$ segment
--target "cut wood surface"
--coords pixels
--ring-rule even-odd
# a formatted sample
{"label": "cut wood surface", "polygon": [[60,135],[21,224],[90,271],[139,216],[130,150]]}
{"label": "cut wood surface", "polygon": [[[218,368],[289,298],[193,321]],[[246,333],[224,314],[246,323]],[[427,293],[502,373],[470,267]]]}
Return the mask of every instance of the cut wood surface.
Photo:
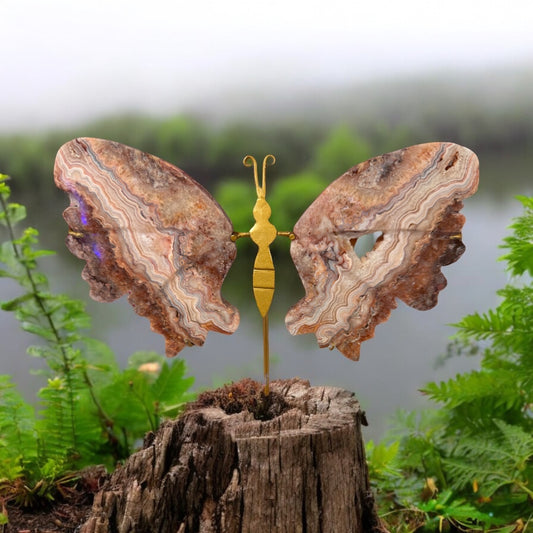
{"label": "cut wood surface", "polygon": [[[82,533],[158,532],[163,533],[257,533],[261,532],[312,533],[369,533],[385,531],[379,524],[369,483],[361,431],[364,416],[352,392],[332,387],[311,387],[307,381],[295,380],[275,381],[271,384],[272,411],[275,416],[268,420],[256,420],[249,410],[235,411],[243,401],[238,395],[240,391],[261,401],[260,386],[249,379],[210,393],[214,402],[227,408],[195,404],[176,420],[165,422],[159,430],[146,438],[144,447],[115,472],[95,499],[91,514],[82,528]],[[285,405],[284,412],[276,414]]]}

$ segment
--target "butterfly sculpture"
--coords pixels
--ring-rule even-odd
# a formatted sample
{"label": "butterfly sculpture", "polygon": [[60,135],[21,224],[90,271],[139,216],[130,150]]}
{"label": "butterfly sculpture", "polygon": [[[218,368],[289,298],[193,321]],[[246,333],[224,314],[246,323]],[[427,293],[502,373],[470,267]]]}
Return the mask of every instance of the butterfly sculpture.
{"label": "butterfly sculpture", "polygon": [[[236,238],[249,234],[259,247],[254,272],[254,293],[265,322],[274,286],[274,271],[268,245],[280,233],[291,237],[291,255],[305,289],[305,297],[290,309],[285,320],[290,334],[315,333],[319,346],[339,349],[347,358],[358,360],[361,342],[373,337],[376,325],[387,320],[398,299],[419,310],[434,308],[439,293],[447,284],[440,268],[456,261],[465,252],[460,233],[465,220],[461,214],[462,200],[476,192],[479,174],[476,154],[464,147],[451,143],[425,143],[375,157],[348,170],[324,190],[299,219],[291,232],[278,232],[268,220],[271,211],[266,200],[265,168],[270,156],[263,161],[263,182],[259,184],[255,160],[247,155],[244,163],[254,167],[258,199],[253,213],[257,224],[246,234],[234,232],[230,220],[212,196],[182,170],[154,156],[115,142],[81,137],[63,145],[56,156],[55,183],[70,196],[70,205],[63,214],[70,229],[66,244],[72,253],[87,262],[81,276],[89,283],[91,297],[99,301],[113,301],[126,293],[137,314],[148,317],[153,330],[165,335],[167,356],[173,356],[187,345],[202,345],[209,330],[232,334],[239,324],[239,312],[220,296],[221,285],[236,256]],[[381,233],[372,250],[360,259],[354,250],[355,242],[365,234]]]}

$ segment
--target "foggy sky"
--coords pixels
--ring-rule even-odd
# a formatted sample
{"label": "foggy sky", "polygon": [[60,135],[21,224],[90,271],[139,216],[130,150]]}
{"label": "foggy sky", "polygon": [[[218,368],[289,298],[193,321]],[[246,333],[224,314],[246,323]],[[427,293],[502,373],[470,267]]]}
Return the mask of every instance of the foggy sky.
{"label": "foggy sky", "polygon": [[271,106],[280,95],[368,81],[428,73],[465,72],[497,66],[533,64],[533,4],[529,1],[486,1],[450,0],[438,3],[425,0],[384,1],[322,0],[291,1],[209,0],[112,0],[84,3],[65,0],[0,0],[0,131],[54,126],[129,110],[157,113],[182,111],[190,107],[206,109],[232,95],[261,94],[256,106]]}

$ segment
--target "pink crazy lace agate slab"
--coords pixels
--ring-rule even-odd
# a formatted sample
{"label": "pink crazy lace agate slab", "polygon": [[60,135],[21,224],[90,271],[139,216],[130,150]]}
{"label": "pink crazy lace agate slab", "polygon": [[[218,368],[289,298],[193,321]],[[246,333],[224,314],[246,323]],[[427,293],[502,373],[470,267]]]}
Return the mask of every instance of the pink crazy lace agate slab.
{"label": "pink crazy lace agate slab", "polygon": [[[289,311],[286,318],[287,327],[292,334],[315,332],[320,347],[336,347],[347,357],[354,360],[359,358],[361,342],[373,337],[376,325],[387,320],[398,298],[416,309],[425,310],[437,305],[438,292],[446,286],[446,280],[441,271],[442,266],[455,262],[465,252],[460,233],[465,220],[459,212],[463,205],[461,200],[475,193],[478,183],[478,159],[470,149],[450,143],[429,143],[410,147],[377,157],[353,167],[330,185],[305,212],[294,227],[296,238],[291,245],[291,254],[306,291],[306,296]],[[362,234],[382,232],[372,251],[360,259],[354,251],[354,243]]]}
{"label": "pink crazy lace agate slab", "polygon": [[66,244],[72,253],[87,262],[82,276],[90,284],[90,294],[95,300],[109,302],[125,294],[137,313],[150,319],[152,330],[165,335],[167,356],[175,355],[186,345],[202,345],[209,330],[230,333],[236,330],[240,319],[237,310],[221,298],[220,287],[236,255],[236,246],[230,239],[232,223],[209,193],[180,169],[158,158],[118,143],[96,139],[84,138],[67,142],[58,152],[55,164],[55,183],[70,196],[70,206],[63,212],[70,229]]}
{"label": "pink crazy lace agate slab", "polygon": [[[459,213],[463,199],[475,193],[478,183],[478,160],[472,151],[452,143],[431,143],[410,147],[374,158],[352,168],[326,188],[295,225],[291,253],[307,295],[288,312],[285,323],[292,334],[315,332],[320,347],[336,347],[348,358],[358,360],[361,342],[373,337],[376,325],[387,320],[398,299],[422,311],[436,305],[438,294],[447,284],[440,268],[457,260],[465,249],[460,237],[465,218]],[[167,355],[174,355],[186,345],[202,345],[209,330],[232,334],[239,324],[238,311],[221,298],[220,287],[236,255],[231,222],[209,193],[180,169],[153,156],[114,142],[88,138],[72,140],[59,149],[55,169],[56,184],[70,195],[70,204],[63,214],[70,228],[67,244],[72,253],[88,262],[82,275],[90,284],[92,298],[107,302],[126,294],[138,314],[149,317],[152,329],[165,335]],[[353,248],[357,239],[368,233],[381,233],[373,249],[360,259]]]}

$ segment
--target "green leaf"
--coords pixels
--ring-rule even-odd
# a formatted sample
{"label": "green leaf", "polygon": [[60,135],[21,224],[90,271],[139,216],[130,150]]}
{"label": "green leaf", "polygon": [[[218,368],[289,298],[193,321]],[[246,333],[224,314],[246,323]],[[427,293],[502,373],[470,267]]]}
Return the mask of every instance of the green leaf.
{"label": "green leaf", "polygon": [[181,359],[177,359],[171,364],[165,361],[162,366],[159,376],[152,386],[154,400],[159,403],[161,412],[169,417],[174,416],[180,411],[184,404],[193,399],[193,394],[187,392],[194,383],[194,377],[185,378],[186,368],[185,362]]}
{"label": "green leaf", "polygon": [[533,436],[517,426],[511,425],[501,420],[494,420],[494,428],[472,437],[462,438],[451,457],[445,460],[453,480],[453,486],[459,489],[469,486],[476,480],[481,494],[485,497],[492,497],[495,492],[507,486],[512,486],[515,493],[523,491],[528,494],[528,483],[526,467],[533,458]]}
{"label": "green leaf", "polygon": [[[9,241],[5,241],[0,246],[0,262],[4,263],[8,267],[9,271],[17,270],[21,270],[19,261],[16,253],[16,249],[13,247],[13,243]],[[19,274],[15,271],[14,275],[15,277]]]}
{"label": "green leaf", "polygon": [[32,345],[27,348],[27,352],[30,356],[44,358],[42,359],[47,359],[57,355],[56,349],[51,347],[47,345]]}
{"label": "green leaf", "polygon": [[527,272],[531,276],[533,276],[533,198],[529,198],[524,196],[519,196],[518,199],[524,205],[524,214],[514,220],[514,223],[510,226],[513,231],[513,235],[505,238],[504,243],[502,247],[509,249],[509,253],[501,257],[502,260],[506,261],[508,270],[514,275],[519,276]]}
{"label": "green leaf", "polygon": [[111,383],[99,389],[99,396],[103,409],[114,422],[116,428],[120,428],[122,432],[128,436],[128,441],[132,442],[143,437],[144,433],[155,428],[156,422],[154,399],[149,386],[147,376],[136,369],[128,369],[116,375]]}
{"label": "green leaf", "polygon": [[438,494],[436,498],[419,504],[419,508],[423,511],[435,515],[436,521],[442,518],[448,519],[452,522],[458,522],[463,525],[468,525],[476,530],[480,530],[477,526],[479,521],[489,524],[495,523],[492,516],[479,510],[472,504],[461,498],[456,498],[455,494],[450,489]]}
{"label": "green leaf", "polygon": [[56,339],[55,333],[47,326],[43,326],[26,321],[21,324],[22,329],[27,332],[38,336],[50,342],[54,342]]}
{"label": "green leaf", "polygon": [[119,372],[119,367],[114,353],[107,344],[100,340],[88,337],[82,337],[82,341],[84,346],[83,354],[90,366],[107,367],[114,372]]}
{"label": "green leaf", "polygon": [[0,304],[0,308],[5,311],[13,311],[21,307],[21,305],[29,300],[33,299],[33,295],[28,293],[21,296],[8,301],[5,301]]}
{"label": "green leaf", "polygon": [[369,466],[370,477],[372,480],[381,477],[385,474],[392,474],[401,477],[403,477],[400,470],[399,470],[397,458],[400,446],[400,442],[396,441],[388,445],[384,443],[375,444],[373,441],[369,441],[366,446],[367,459]]}
{"label": "green leaf", "polygon": [[4,473],[1,477],[6,477],[8,468],[13,472],[18,472],[20,468],[20,457],[24,457],[27,461],[37,456],[37,452],[34,429],[35,416],[33,407],[27,403],[16,389],[9,376],[0,375],[0,459],[10,459],[15,465],[5,465]]}
{"label": "green leaf", "polygon": [[8,220],[12,226],[26,218],[26,210],[25,206],[15,203],[8,203],[7,206],[7,210],[3,211],[0,211],[0,224],[7,225]]}

